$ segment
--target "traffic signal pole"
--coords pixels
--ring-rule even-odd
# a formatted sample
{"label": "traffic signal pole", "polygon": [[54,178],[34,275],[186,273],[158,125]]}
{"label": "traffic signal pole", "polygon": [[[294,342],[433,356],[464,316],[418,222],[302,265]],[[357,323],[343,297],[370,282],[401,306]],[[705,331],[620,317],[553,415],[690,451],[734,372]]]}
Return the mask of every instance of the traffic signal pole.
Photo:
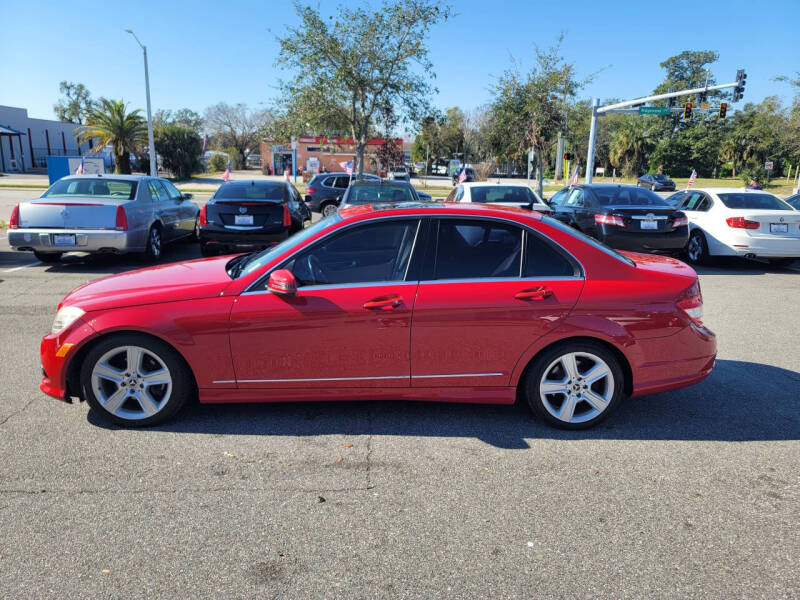
{"label": "traffic signal pole", "polygon": [[594,161],[598,116],[606,113],[623,112],[629,112],[631,106],[672,98],[697,94],[717,90],[732,88],[743,91],[744,85],[744,78],[738,78],[735,82],[686,90],[655,95],[617,103],[601,107],[599,105],[599,99],[593,99],[589,141],[586,164],[585,183],[591,184],[594,168]]}

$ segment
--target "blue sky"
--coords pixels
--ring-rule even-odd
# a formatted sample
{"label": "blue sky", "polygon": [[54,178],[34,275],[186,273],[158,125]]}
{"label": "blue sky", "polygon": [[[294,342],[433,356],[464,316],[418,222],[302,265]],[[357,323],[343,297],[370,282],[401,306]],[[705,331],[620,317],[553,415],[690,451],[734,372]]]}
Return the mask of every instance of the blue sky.
{"label": "blue sky", "polygon": [[[266,106],[276,94],[275,82],[290,75],[274,66],[277,50],[274,36],[296,21],[291,1],[237,2],[184,1],[84,3],[2,0],[0,6],[0,104],[25,107],[32,117],[53,118],[52,106],[59,97],[58,84],[62,79],[84,83],[96,97],[122,98],[136,107],[145,108],[141,50],[124,30],[131,27],[148,47],[153,109],[187,107],[199,112],[220,101]],[[686,49],[719,51],[720,59],[711,69],[720,83],[734,80],[736,68],[746,68],[749,77],[744,101],[759,101],[767,95],[778,95],[787,103],[793,93],[787,84],[772,81],[773,76],[800,71],[800,14],[795,0],[774,0],[766,4],[733,0],[709,3],[642,2],[609,4],[601,9],[596,2],[476,1],[453,2],[459,16],[431,32],[430,48],[440,92],[433,102],[441,108],[457,105],[469,109],[489,100],[495,78],[507,68],[512,57],[524,65],[529,64],[535,43],[543,47],[553,44],[561,30],[567,34],[562,51],[583,76],[602,69],[583,96],[631,98],[647,94],[664,78],[659,62]]]}

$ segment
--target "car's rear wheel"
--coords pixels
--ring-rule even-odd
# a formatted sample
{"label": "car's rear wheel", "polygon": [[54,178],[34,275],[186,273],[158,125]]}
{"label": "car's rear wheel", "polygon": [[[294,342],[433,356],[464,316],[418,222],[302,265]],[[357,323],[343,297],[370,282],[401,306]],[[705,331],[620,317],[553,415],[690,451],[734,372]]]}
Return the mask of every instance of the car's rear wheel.
{"label": "car's rear wheel", "polygon": [[696,264],[708,264],[711,258],[709,252],[707,242],[703,233],[696,229],[690,234],[690,236],[686,246],[686,253],[690,261]]}
{"label": "car's rear wheel", "polygon": [[162,252],[162,237],[160,225],[154,224],[151,227],[148,233],[145,251],[144,254],[145,259],[152,262],[158,261],[160,259]]}
{"label": "car's rear wheel", "polygon": [[53,263],[57,262],[61,259],[62,253],[60,252],[46,252],[34,251],[34,256],[40,261],[46,263]]}
{"label": "car's rear wheel", "polygon": [[337,209],[337,205],[334,203],[325,203],[321,208],[321,213],[323,217],[328,217],[336,213]]}
{"label": "car's rear wheel", "polygon": [[193,379],[189,370],[177,352],[164,342],[138,334],[119,334],[102,340],[88,352],[81,367],[80,380],[83,396],[94,410],[105,419],[126,426],[143,426],[159,424],[174,416],[184,405],[193,393],[194,389]]}
{"label": "car's rear wheel", "polygon": [[592,426],[608,416],[624,395],[624,374],[618,358],[608,349],[601,344],[588,341],[575,341],[556,345],[542,353],[528,369],[523,391],[529,405],[535,414],[552,425],[565,429],[584,429]]}

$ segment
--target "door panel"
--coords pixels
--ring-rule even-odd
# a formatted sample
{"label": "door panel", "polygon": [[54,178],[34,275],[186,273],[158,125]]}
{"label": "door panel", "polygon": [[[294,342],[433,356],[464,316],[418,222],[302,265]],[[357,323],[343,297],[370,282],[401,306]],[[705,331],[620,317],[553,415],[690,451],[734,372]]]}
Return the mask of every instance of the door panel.
{"label": "door panel", "polygon": [[[583,285],[583,279],[562,280],[532,279],[519,280],[455,282],[421,282],[417,294],[411,340],[411,363],[412,387],[506,386],[517,362],[527,348],[539,338],[557,327],[576,303]],[[550,294],[530,294],[535,288],[549,289]]]}
{"label": "door panel", "polygon": [[150,180],[148,186],[153,203],[155,213],[163,225],[162,237],[164,241],[169,241],[174,239],[178,236],[177,229],[178,231],[179,219],[178,208],[176,204],[169,196],[166,189],[160,181],[156,180]]}
{"label": "door panel", "polygon": [[346,286],[313,286],[301,288],[296,297],[278,295],[267,292],[247,293],[239,296],[231,314],[230,340],[237,380],[239,388],[290,388],[409,387],[409,354],[411,313],[418,283],[386,283]]}

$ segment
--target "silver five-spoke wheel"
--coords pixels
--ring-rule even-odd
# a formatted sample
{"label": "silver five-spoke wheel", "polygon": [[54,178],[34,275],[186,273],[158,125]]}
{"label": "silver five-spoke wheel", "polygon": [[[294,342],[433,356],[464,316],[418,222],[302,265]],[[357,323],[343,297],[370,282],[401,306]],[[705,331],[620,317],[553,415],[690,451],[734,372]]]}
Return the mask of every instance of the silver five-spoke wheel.
{"label": "silver five-spoke wheel", "polygon": [[614,394],[614,376],[608,364],[598,356],[587,352],[569,352],[553,360],[545,369],[539,385],[539,393],[543,405],[552,416],[565,423],[584,423],[597,417],[606,410]]}
{"label": "silver five-spoke wheel", "polygon": [[155,416],[169,401],[172,392],[173,382],[169,369],[162,358],[148,349],[137,346],[121,346],[109,350],[96,361],[91,373],[91,383],[92,389],[102,408],[114,416],[125,419],[143,419]]}

